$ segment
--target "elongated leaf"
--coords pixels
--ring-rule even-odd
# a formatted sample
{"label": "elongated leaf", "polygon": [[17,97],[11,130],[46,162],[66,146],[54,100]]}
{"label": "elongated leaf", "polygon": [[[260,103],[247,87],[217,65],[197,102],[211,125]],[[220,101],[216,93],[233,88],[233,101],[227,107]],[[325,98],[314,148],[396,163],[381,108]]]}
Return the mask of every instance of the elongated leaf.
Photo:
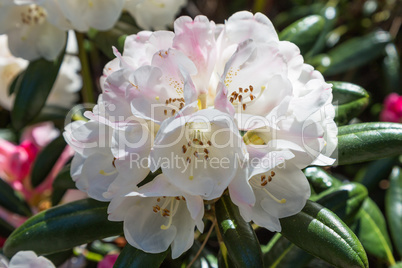
{"label": "elongated leaf", "polygon": [[30,124],[34,124],[47,121],[52,121],[57,126],[64,127],[64,123],[67,115],[70,110],[65,108],[56,106],[47,105],[42,108],[42,109],[40,113],[30,122]]}
{"label": "elongated leaf", "polygon": [[281,223],[282,229],[281,234],[298,246],[317,257],[322,259],[336,266],[347,267],[368,267],[368,260],[362,245],[354,234],[334,213],[318,204],[309,200],[301,212],[293,216],[281,219]]}
{"label": "elongated leaf", "polygon": [[343,82],[330,82],[333,86],[333,95],[334,97],[332,102],[335,106],[336,115],[335,117],[335,121],[338,125],[342,125],[346,124],[354,117],[358,116],[365,108],[368,104],[369,100],[369,95],[366,90],[361,87],[351,83]]}
{"label": "elongated leaf", "polygon": [[279,35],[279,40],[289,41],[296,44],[300,49],[302,54],[305,54],[315,44],[317,36],[321,33],[325,22],[324,18],[318,15],[312,15],[301,19],[293,23],[282,31]]}
{"label": "elongated leaf", "polygon": [[272,268],[286,268],[284,267],[293,268],[301,268],[305,266],[314,257],[298,247],[283,236],[281,234],[277,233],[271,240],[267,246],[262,249],[264,254],[264,266]]}
{"label": "elongated leaf", "polygon": [[311,50],[305,55],[307,59],[307,60],[318,53],[319,53],[325,48],[328,33],[333,29],[338,17],[339,13],[338,9],[336,6],[336,2],[329,1],[327,5],[328,6],[326,6],[320,10],[320,14],[325,20],[322,30],[315,43]]}
{"label": "elongated leaf", "polygon": [[122,251],[113,267],[116,268],[137,267],[158,268],[166,257],[169,250],[161,253],[156,254],[146,253],[127,244]]}
{"label": "elongated leaf", "polygon": [[383,31],[377,31],[361,37],[352,38],[329,51],[325,60],[320,60],[323,64],[317,67],[324,75],[333,75],[338,74],[353,68],[358,67],[376,58],[382,54],[386,45],[390,43],[392,39],[391,35],[387,32]]}
{"label": "elongated leaf", "polygon": [[393,168],[397,161],[395,158],[384,158],[386,159],[381,159],[371,162],[367,167],[367,168],[360,171],[359,172],[355,179],[355,181],[360,183],[364,185],[370,191],[377,187],[378,187],[378,183],[382,180],[388,179],[389,175],[390,175]]}
{"label": "elongated leaf", "polygon": [[343,126],[338,128],[338,164],[340,165],[356,163],[388,157],[399,154],[402,150],[402,124],[392,123],[374,123],[366,123]]}
{"label": "elongated leaf", "polygon": [[224,243],[220,243],[220,250],[218,254],[218,267],[221,268],[229,268],[236,267],[235,265],[228,254],[227,248],[226,247]]}
{"label": "elongated leaf", "polygon": [[30,208],[26,202],[14,191],[10,185],[1,179],[0,180],[0,205],[11,212],[24,216],[31,216],[32,214]]}
{"label": "elongated leaf", "polygon": [[385,87],[388,93],[395,92],[402,94],[401,84],[400,77],[400,61],[398,51],[395,44],[389,43],[385,48],[385,52],[386,56],[383,61],[382,68],[384,78],[383,80],[385,83]]}
{"label": "elongated leaf", "polygon": [[395,167],[392,172],[390,178],[390,185],[387,191],[386,196],[386,214],[392,237],[397,250],[400,256],[402,256],[402,208],[402,169],[399,167]]}
{"label": "elongated leaf", "polygon": [[359,217],[356,223],[355,232],[356,233],[367,252],[381,259],[386,260],[391,264],[395,263],[392,253],[392,246],[387,232],[385,220],[380,210],[377,206],[374,201],[369,198],[367,198],[364,203],[362,209],[359,213]]}
{"label": "elongated leaf", "polygon": [[390,266],[390,268],[402,268],[402,262],[398,262],[394,265]]}
{"label": "elongated leaf", "polygon": [[250,224],[244,221],[237,208],[231,201],[229,195],[223,195],[215,205],[215,210],[219,228],[230,257],[237,267],[263,267],[261,249],[257,238]]}
{"label": "elongated leaf", "polygon": [[59,173],[55,179],[53,183],[53,188],[51,200],[52,200],[52,204],[54,205],[58,204],[61,200],[63,196],[67,191],[69,189],[76,189],[75,183],[72,179],[70,174],[70,170],[71,166],[70,165],[66,165]]}
{"label": "elongated leaf", "polygon": [[[327,191],[320,194],[316,202],[326,207],[336,214],[339,218],[347,224],[351,224],[355,219],[355,217],[361,208],[364,202],[368,195],[367,189],[362,185],[358,183],[348,183],[338,187]],[[330,191],[327,193],[325,192]]]}
{"label": "elongated leaf", "polygon": [[64,51],[53,63],[44,59],[41,59],[30,62],[26,70],[22,76],[19,84],[19,88],[14,89],[16,92],[16,97],[14,103],[13,109],[11,112],[11,117],[14,128],[18,130],[22,128],[38,115],[44,105],[56,79],[61,64],[64,56]]}
{"label": "elongated leaf", "polygon": [[309,167],[304,170],[304,174],[305,174],[310,184],[313,188],[316,193],[320,193],[328,189],[342,185],[342,182],[337,179],[323,170],[323,169],[316,167]]}
{"label": "elongated leaf", "polygon": [[6,238],[7,237],[15,230],[15,228],[7,222],[4,219],[0,218],[0,237]]}
{"label": "elongated leaf", "polygon": [[11,142],[17,143],[17,138],[15,134],[16,133],[14,133],[9,129],[0,129],[0,138]]}
{"label": "elongated leaf", "polygon": [[107,216],[107,209],[108,203],[97,201],[90,199],[81,200],[55,207],[40,213],[30,218],[22,225],[13,232],[6,242],[4,248],[5,255],[10,258],[17,252],[23,250],[33,250],[38,254],[49,254],[58,252],[99,239],[121,234],[123,231],[122,223],[108,221]]}
{"label": "elongated leaf", "polygon": [[39,154],[36,159],[33,166],[31,177],[31,183],[33,187],[36,187],[42,183],[47,177],[59,158],[63,151],[66,145],[66,143],[63,136],[61,134],[60,136],[47,145]]}
{"label": "elongated leaf", "polygon": [[[338,217],[346,223],[352,223],[355,217],[362,205],[368,193],[363,185],[355,183],[350,183],[331,188],[323,192],[315,198],[318,198],[317,202],[334,212]],[[264,255],[264,262],[265,266],[274,267],[302,267],[314,257],[302,250],[291,242],[279,234],[276,234],[265,249],[263,249]]]}

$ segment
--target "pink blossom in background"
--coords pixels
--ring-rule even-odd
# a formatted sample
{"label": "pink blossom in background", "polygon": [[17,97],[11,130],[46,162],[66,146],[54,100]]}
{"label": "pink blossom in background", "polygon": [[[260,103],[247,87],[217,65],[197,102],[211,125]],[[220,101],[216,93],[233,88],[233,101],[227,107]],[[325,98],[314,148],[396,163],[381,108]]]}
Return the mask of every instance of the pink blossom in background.
{"label": "pink blossom in background", "polygon": [[104,257],[102,261],[99,262],[97,268],[112,268],[117,259],[119,255],[117,254],[109,254]]}
{"label": "pink blossom in background", "polygon": [[[60,134],[58,130],[49,122],[45,122],[27,128],[22,135],[21,142],[20,144],[14,144],[6,140],[0,139],[0,176],[4,181],[8,182],[13,189],[22,193],[29,204],[35,209],[39,203],[44,198],[40,197],[47,194],[51,191],[52,182],[64,165],[71,157],[73,153],[71,148],[67,146],[43,183],[34,189],[32,189],[30,181],[30,173],[32,170],[33,165],[40,151]],[[5,217],[9,219],[11,217]]]}
{"label": "pink blossom in background", "polygon": [[392,94],[388,95],[384,101],[384,106],[380,116],[381,121],[390,122],[402,123],[402,96],[401,96],[396,93],[390,93]]}

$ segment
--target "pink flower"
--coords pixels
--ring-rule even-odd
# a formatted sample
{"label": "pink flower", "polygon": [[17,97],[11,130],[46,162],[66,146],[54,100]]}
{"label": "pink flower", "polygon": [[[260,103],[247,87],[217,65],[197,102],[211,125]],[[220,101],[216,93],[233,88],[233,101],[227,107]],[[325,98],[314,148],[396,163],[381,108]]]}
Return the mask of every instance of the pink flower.
{"label": "pink flower", "polygon": [[392,94],[388,95],[384,102],[384,107],[380,115],[381,122],[382,121],[391,122],[402,123],[402,96],[400,96],[396,93],[390,93]]}
{"label": "pink flower", "polygon": [[117,254],[108,254],[110,255],[106,255],[103,260],[99,262],[97,268],[112,268],[117,259],[119,255]]}

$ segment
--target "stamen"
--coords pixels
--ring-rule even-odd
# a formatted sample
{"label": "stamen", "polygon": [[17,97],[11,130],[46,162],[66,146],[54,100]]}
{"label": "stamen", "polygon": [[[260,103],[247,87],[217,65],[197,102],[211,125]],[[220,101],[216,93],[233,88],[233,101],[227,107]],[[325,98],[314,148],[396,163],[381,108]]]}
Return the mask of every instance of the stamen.
{"label": "stamen", "polygon": [[[179,202],[177,201],[172,200],[170,204],[170,210],[172,213],[167,216],[169,216],[169,220],[168,225],[161,225],[161,227],[159,227],[163,230],[167,230],[170,227],[172,223],[172,219],[174,215],[175,215],[177,211],[179,206]],[[173,209],[173,203],[175,202],[174,207]]]}
{"label": "stamen", "polygon": [[183,154],[185,154],[187,150],[186,145],[184,145],[183,144],[182,149]]}
{"label": "stamen", "polygon": [[264,188],[263,189],[272,199],[278,203],[282,204],[286,203],[286,199],[282,199],[280,200],[273,195]]}
{"label": "stamen", "polygon": [[212,144],[210,140],[208,140],[207,143],[209,146],[212,146]]}

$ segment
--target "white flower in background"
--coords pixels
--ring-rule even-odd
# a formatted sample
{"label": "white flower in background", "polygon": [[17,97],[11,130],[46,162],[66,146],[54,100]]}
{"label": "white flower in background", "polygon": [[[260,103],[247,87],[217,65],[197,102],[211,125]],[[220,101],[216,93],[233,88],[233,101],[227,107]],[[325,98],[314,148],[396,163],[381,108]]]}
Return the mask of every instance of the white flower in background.
{"label": "white flower in background", "polygon": [[87,31],[91,28],[99,30],[107,30],[113,27],[116,22],[120,16],[122,11],[125,0],[91,0],[87,1],[75,0],[71,0],[67,1],[63,0],[53,0],[58,3],[64,15],[70,22],[73,28],[78,31],[83,32]]}
{"label": "white flower in background", "polygon": [[130,193],[124,196],[113,198],[108,208],[109,220],[114,221],[124,221],[124,233],[128,242],[135,247],[149,253],[159,253],[167,250],[170,245],[172,250],[172,258],[176,258],[189,249],[193,245],[194,239],[194,231],[195,225],[202,232],[204,228],[202,218],[204,214],[204,205],[201,197],[191,195],[180,190],[176,187],[169,183],[162,173],[151,182],[141,187],[138,191]]}
{"label": "white flower in background", "polygon": [[35,252],[31,251],[20,251],[14,255],[11,259],[9,263],[4,259],[0,259],[0,267],[11,268],[19,268],[23,267],[36,268],[55,268],[55,265],[49,260],[44,257],[40,256],[38,257]]}
{"label": "white flower in background", "polygon": [[[82,79],[78,73],[81,67],[77,57],[70,55],[66,55],[60,68],[58,76],[48,97],[46,105],[52,105],[65,108],[71,108],[78,99],[79,97],[77,93],[82,88]],[[18,74],[25,70],[29,63],[28,61],[21,58],[14,57],[10,52],[7,45],[7,35],[0,35],[0,105],[4,108],[8,110],[12,109],[15,97],[15,94],[9,95],[9,87]]]}
{"label": "white flower in background", "polygon": [[151,30],[159,30],[164,29],[172,23],[175,17],[180,10],[187,2],[187,0],[127,0],[125,5],[125,9],[133,16],[137,23],[142,29]]}
{"label": "white flower in background", "polygon": [[[38,4],[33,4],[17,5],[12,2],[3,4],[0,9],[0,34],[8,34],[8,41],[10,50],[13,55],[17,57],[21,57],[27,60],[34,60],[42,57],[48,60],[53,60],[58,56],[65,45],[66,39],[66,31],[57,27],[49,22],[49,14],[52,13],[56,16],[57,11],[47,9],[38,2]],[[21,1],[25,3],[35,1]]]}

